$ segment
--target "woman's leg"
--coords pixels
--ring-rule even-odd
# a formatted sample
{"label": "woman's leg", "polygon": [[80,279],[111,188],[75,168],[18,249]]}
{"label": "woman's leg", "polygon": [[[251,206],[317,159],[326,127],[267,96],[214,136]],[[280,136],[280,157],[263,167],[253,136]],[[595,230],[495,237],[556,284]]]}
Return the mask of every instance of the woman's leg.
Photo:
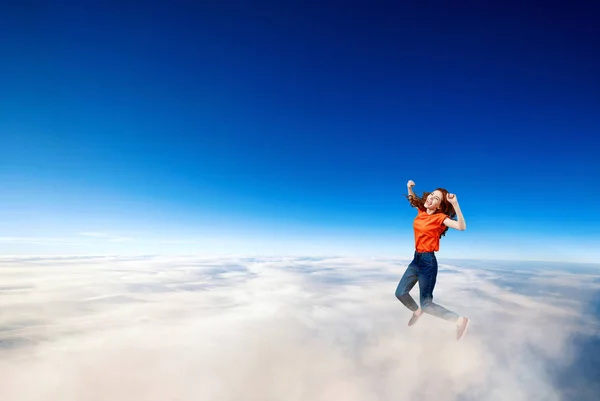
{"label": "woman's leg", "polygon": [[418,281],[418,271],[416,262],[413,258],[413,261],[409,265],[403,275],[397,287],[395,294],[399,301],[403,303],[409,310],[414,311],[418,310],[418,306],[414,300],[409,293],[410,291]]}
{"label": "woman's leg", "polygon": [[433,291],[436,283],[438,268],[437,261],[434,254],[427,254],[422,255],[421,268],[419,271],[418,277],[420,293],[420,300],[421,308],[424,312],[443,319],[456,323],[460,317],[459,315],[437,304],[433,303]]}

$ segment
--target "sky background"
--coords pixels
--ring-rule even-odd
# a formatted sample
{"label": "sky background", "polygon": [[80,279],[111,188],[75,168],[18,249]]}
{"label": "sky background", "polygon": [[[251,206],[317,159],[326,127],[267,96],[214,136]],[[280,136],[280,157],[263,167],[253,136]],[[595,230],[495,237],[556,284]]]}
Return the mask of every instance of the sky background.
{"label": "sky background", "polygon": [[592,5],[522,2],[518,5],[425,3],[411,4],[360,2],[201,2],[191,5],[33,1],[0,6],[0,183],[0,252],[5,254],[192,253],[413,255],[412,210],[404,198],[407,180],[415,180],[417,192],[444,187],[456,193],[468,226],[465,232],[451,231],[442,240],[440,257],[596,261],[600,254],[599,185],[600,72],[598,12]]}

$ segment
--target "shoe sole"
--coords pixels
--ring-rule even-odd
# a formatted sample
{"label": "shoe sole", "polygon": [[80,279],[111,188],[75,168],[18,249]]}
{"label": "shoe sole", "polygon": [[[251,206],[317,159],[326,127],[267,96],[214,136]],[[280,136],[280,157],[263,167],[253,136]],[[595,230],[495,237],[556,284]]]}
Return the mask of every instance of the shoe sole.
{"label": "shoe sole", "polygon": [[467,321],[464,329],[461,336],[456,340],[459,341],[464,337],[467,332],[468,328],[470,324],[470,319],[467,320]]}

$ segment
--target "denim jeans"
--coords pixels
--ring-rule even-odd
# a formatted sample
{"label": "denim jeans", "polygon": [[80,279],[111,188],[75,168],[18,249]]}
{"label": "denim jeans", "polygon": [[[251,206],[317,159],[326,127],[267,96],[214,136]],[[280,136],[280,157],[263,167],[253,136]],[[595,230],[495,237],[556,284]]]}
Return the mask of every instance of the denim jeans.
{"label": "denim jeans", "polygon": [[421,311],[452,322],[458,321],[459,315],[439,305],[433,303],[433,291],[435,286],[438,270],[438,265],[434,252],[428,252],[420,253],[415,251],[413,260],[409,265],[401,279],[397,287],[395,294],[398,299],[411,311],[415,312],[418,308],[416,303],[409,293],[416,283],[419,282],[420,298]]}

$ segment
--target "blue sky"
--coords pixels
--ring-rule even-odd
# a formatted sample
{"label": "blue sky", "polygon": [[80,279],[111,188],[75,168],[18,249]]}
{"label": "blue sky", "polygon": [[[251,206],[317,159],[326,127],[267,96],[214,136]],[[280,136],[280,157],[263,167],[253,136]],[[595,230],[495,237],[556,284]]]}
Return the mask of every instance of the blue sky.
{"label": "blue sky", "polygon": [[54,5],[33,3],[13,7],[0,17],[1,51],[0,143],[1,147],[0,253],[218,253],[351,254],[412,256],[412,210],[404,198],[406,180],[415,180],[417,192],[442,186],[457,194],[469,228],[465,232],[450,232],[442,241],[441,257],[597,261],[600,215],[594,212],[599,198],[600,61],[597,56],[597,10],[572,4],[542,10],[533,3],[512,8],[507,5],[448,6],[443,4],[399,5],[365,3],[269,5],[265,3],[181,6],[127,4],[95,6],[64,2]]}

